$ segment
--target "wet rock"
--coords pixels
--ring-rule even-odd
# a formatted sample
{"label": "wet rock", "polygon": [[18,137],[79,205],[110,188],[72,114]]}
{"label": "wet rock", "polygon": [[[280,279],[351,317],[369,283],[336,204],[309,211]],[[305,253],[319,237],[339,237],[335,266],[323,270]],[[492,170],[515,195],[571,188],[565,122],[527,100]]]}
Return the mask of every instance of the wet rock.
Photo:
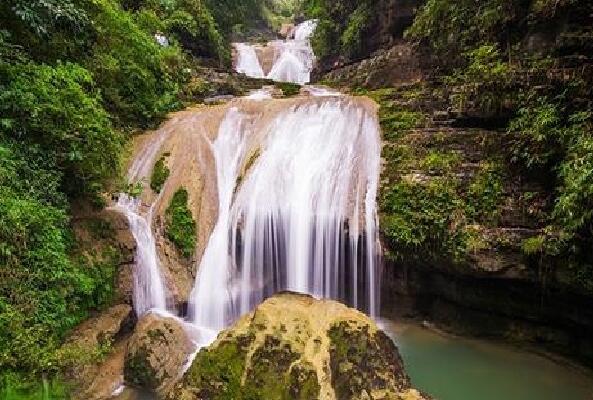
{"label": "wet rock", "polygon": [[154,391],[160,396],[165,395],[171,387],[179,378],[188,356],[193,351],[193,345],[180,322],[173,318],[163,317],[156,314],[148,314],[140,320],[133,335],[129,341],[125,358],[124,375],[126,384],[132,386]]}
{"label": "wet rock", "polygon": [[101,314],[86,321],[75,329],[61,350],[66,357],[74,355],[79,359],[72,359],[72,366],[66,369],[66,377],[73,385],[72,399],[98,400],[111,397],[112,392],[122,383],[123,363],[126,337],[134,327],[135,317],[133,310],[128,304],[113,306]]}
{"label": "wet rock", "polygon": [[75,344],[90,348],[94,348],[106,344],[115,342],[119,338],[132,331],[135,323],[135,315],[131,307],[126,304],[121,304],[110,308],[99,315],[86,321],[77,327],[67,341],[67,344]]}
{"label": "wet rock", "polygon": [[320,301],[308,296],[290,293],[282,293],[267,300],[251,314],[244,317],[231,328],[221,333],[213,345],[201,351],[184,377],[167,396],[168,400],[187,399],[340,399],[427,399],[422,394],[412,389],[396,347],[390,339],[364,314],[333,301]]}
{"label": "wet rock", "polygon": [[295,25],[291,23],[283,23],[279,31],[279,35],[284,38],[288,38],[292,35],[294,34]]}

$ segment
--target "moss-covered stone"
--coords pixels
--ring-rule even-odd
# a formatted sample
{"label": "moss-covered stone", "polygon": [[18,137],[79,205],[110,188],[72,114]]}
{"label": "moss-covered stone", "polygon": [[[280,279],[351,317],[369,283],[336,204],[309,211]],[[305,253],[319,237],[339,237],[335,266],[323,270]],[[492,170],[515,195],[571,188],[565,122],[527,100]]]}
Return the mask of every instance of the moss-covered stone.
{"label": "moss-covered stone", "polygon": [[332,382],[337,398],[341,400],[367,398],[370,394],[374,399],[373,393],[383,391],[387,388],[391,389],[393,393],[398,392],[409,386],[409,380],[403,369],[403,364],[392,341],[382,331],[371,332],[368,326],[356,326],[343,321],[333,325],[327,333],[330,339],[330,362]]}
{"label": "moss-covered stone", "polygon": [[157,371],[152,367],[148,361],[150,357],[150,349],[146,346],[143,345],[127,358],[124,367],[124,374],[128,383],[133,386],[155,390],[161,383],[160,379],[157,378]]}
{"label": "moss-covered stone", "polygon": [[[199,353],[184,378],[168,396],[169,400],[203,399],[216,400],[303,400],[363,398],[363,391],[375,399],[425,399],[416,392],[412,392],[395,345],[364,314],[333,301],[319,301],[308,296],[289,293],[283,293],[269,299],[257,308],[253,314],[244,317],[228,330],[221,333],[213,345]],[[406,397],[409,393],[416,393],[415,397]],[[345,376],[339,368],[346,370]]]}
{"label": "moss-covered stone", "polygon": [[287,82],[275,82],[274,85],[276,88],[280,89],[285,97],[292,97],[298,95],[300,91],[301,87],[301,85],[293,83]]}
{"label": "moss-covered stone", "polygon": [[163,318],[153,314],[148,314],[140,320],[133,335],[129,341],[125,357],[124,368],[124,376],[126,384],[145,390],[150,390],[162,396],[168,393],[178,376],[187,356],[191,352],[193,347],[183,327],[174,318]]}
{"label": "moss-covered stone", "polygon": [[[241,399],[243,391],[241,381],[245,367],[245,360],[249,347],[254,340],[253,336],[241,335],[229,340],[221,342],[219,346],[211,349],[204,349],[200,351],[184,378],[183,386],[191,388],[191,392],[195,394],[200,398],[205,398],[215,400],[224,400]],[[184,389],[178,389],[175,396],[182,395]]]}

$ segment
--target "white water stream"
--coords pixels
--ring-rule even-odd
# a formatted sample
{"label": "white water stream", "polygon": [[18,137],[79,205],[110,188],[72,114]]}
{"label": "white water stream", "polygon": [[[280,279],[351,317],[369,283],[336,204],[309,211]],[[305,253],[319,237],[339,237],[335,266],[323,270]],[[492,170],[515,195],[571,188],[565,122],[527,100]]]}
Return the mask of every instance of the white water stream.
{"label": "white water stream", "polygon": [[[140,198],[134,198],[121,192],[114,208],[122,213],[127,217],[131,231],[136,243],[135,265],[133,271],[133,303],[136,314],[140,316],[152,309],[167,311],[167,296],[163,278],[161,274],[160,263],[157,252],[155,240],[152,228],[153,210],[158,198],[149,207],[144,207]],[[161,146],[169,132],[162,132],[157,140],[146,147],[133,162],[128,172],[128,181],[136,183],[148,177],[151,171]]]}
{"label": "white water stream", "polygon": [[312,20],[301,23],[295,28],[293,37],[286,40],[278,40],[270,42],[268,46],[272,48],[274,52],[274,62],[272,68],[266,76],[258,58],[256,50],[254,45],[243,43],[236,43],[235,48],[237,52],[236,70],[251,77],[258,78],[266,77],[275,81],[288,82],[303,84],[310,82],[311,76],[311,72],[314,66],[315,57],[309,40],[313,33],[317,25],[317,21]]}
{"label": "white water stream", "polygon": [[329,97],[324,99],[288,109],[276,117],[266,128],[266,137],[259,150],[260,154],[237,189],[241,167],[247,156],[246,139],[253,133],[238,108],[230,108],[222,123],[213,150],[216,162],[219,197],[219,213],[217,222],[199,267],[197,281],[190,300],[190,317],[197,325],[213,329],[222,329],[272,294],[281,290],[291,290],[311,294],[318,297],[339,299],[374,315],[377,311],[378,244],[375,201],[379,171],[380,149],[376,119],[358,104],[346,98]]}

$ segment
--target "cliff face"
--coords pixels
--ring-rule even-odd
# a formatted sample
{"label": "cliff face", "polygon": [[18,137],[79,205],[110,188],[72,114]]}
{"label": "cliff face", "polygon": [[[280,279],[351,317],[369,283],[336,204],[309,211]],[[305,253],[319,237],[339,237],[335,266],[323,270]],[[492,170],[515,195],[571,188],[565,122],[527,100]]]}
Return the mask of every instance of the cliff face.
{"label": "cliff face", "polygon": [[[590,81],[592,64],[588,52],[586,17],[558,2],[557,14],[530,15],[530,23],[513,31],[514,49],[511,57],[503,54],[496,65],[505,67],[508,73],[489,82],[480,74],[472,75],[472,67],[489,70],[495,66],[482,58],[467,69],[452,70],[445,53],[435,57],[425,41],[413,42],[403,40],[396,34],[402,23],[395,14],[395,2],[380,2],[384,10],[371,41],[380,47],[389,42],[388,37],[399,37],[401,41],[379,50],[363,60],[346,64],[334,64],[318,78],[323,82],[371,96],[379,104],[384,140],[384,166],[381,182],[381,222],[386,260],[383,278],[382,309],[387,316],[428,319],[453,332],[505,339],[554,351],[593,365],[593,347],[590,338],[593,333],[593,296],[588,288],[587,256],[580,262],[584,272],[575,272],[578,267],[565,251],[561,256],[545,254],[543,242],[556,233],[550,233],[558,187],[554,170],[532,171],[517,161],[516,147],[526,132],[509,130],[509,121],[517,116],[527,93],[539,99],[554,98],[559,91]],[[590,92],[583,90],[569,96],[568,109],[591,108]],[[536,65],[526,68],[528,58],[548,55],[549,66]],[[487,109],[478,94],[488,91],[493,108]],[[590,234],[582,233],[578,240],[589,244]],[[459,64],[460,56],[452,52],[448,58]],[[541,135],[552,135],[553,127]]]}

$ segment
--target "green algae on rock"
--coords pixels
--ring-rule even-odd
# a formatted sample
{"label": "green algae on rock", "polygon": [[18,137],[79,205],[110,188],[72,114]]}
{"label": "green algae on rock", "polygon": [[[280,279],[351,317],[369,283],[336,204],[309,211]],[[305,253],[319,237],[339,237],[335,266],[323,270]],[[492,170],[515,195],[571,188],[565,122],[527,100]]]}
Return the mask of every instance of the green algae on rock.
{"label": "green algae on rock", "polygon": [[211,399],[215,400],[278,399],[300,399],[304,400],[321,399],[380,399],[421,400],[426,398],[411,387],[396,347],[384,333],[380,331],[372,320],[360,312],[334,301],[315,299],[309,296],[290,293],[281,293],[265,301],[251,314],[245,316],[231,328],[221,333],[213,345],[200,351],[184,378],[168,395],[168,400]]}
{"label": "green algae on rock", "polygon": [[193,346],[183,327],[176,319],[162,317],[155,314],[148,314],[140,320],[128,344],[124,367],[124,375],[126,383],[131,386],[154,391],[160,396],[164,396],[179,377],[187,356],[191,353]]}

